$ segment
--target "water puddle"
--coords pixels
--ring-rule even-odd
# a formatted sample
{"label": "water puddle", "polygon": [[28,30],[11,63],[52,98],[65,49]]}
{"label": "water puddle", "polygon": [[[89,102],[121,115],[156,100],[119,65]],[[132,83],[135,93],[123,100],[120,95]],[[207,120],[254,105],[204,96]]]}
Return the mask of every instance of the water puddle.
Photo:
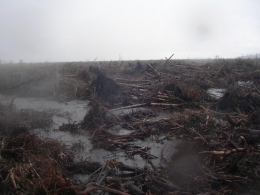
{"label": "water puddle", "polygon": [[245,87],[250,87],[254,84],[253,83],[252,81],[239,81],[237,82],[238,86]]}
{"label": "water puddle", "polygon": [[82,101],[76,100],[65,103],[62,103],[51,100],[49,100],[41,98],[23,98],[19,97],[17,98],[0,95],[0,101],[4,104],[9,104],[11,101],[11,99],[14,99],[13,104],[17,110],[26,109],[31,109],[37,111],[44,111],[48,112],[51,111],[55,113],[53,117],[53,125],[51,129],[57,128],[63,124],[73,123],[75,120],[75,122],[79,122],[83,120],[85,116],[89,109],[88,105],[89,101]]}
{"label": "water puddle", "polygon": [[[50,138],[55,139],[59,141],[64,145],[72,149],[74,145],[79,144],[81,149],[74,151],[76,161],[80,161],[80,160],[84,159],[90,160],[94,162],[99,162],[102,164],[107,160],[117,159],[119,161],[123,162],[128,165],[132,165],[135,164],[141,167],[145,165],[145,160],[138,155],[135,155],[134,158],[127,158],[125,151],[121,149],[111,150],[106,150],[101,148],[97,145],[93,146],[93,145],[89,139],[90,137],[86,132],[82,135],[73,135],[68,132],[56,131],[44,131],[41,129],[36,129],[35,131],[39,137],[44,138]],[[175,151],[175,146],[180,142],[176,140],[165,140],[162,142],[157,142],[155,137],[151,136],[151,137],[144,140],[138,140],[130,143],[136,146],[143,147],[147,147],[151,148],[149,151],[150,154],[159,157],[152,160],[153,164],[157,166],[162,164],[169,160],[172,155]],[[120,128],[119,126],[108,130],[112,133],[119,135],[126,135],[132,132],[132,131],[126,129]],[[157,140],[163,138],[164,137],[157,137]]]}
{"label": "water puddle", "polygon": [[[89,101],[80,101],[76,100],[65,103],[61,103],[54,101],[38,98],[14,98],[13,104],[17,110],[26,109],[30,109],[38,111],[54,111],[53,123],[49,129],[36,129],[34,130],[40,138],[48,138],[55,139],[59,141],[74,152],[75,158],[76,161],[85,160],[90,160],[94,162],[99,162],[103,164],[106,160],[110,160],[115,159],[127,165],[134,166],[143,167],[147,161],[139,155],[136,155],[132,158],[128,158],[124,150],[119,148],[115,150],[106,150],[92,144],[90,140],[91,135],[88,134],[87,130],[82,130],[83,133],[79,134],[72,134],[66,131],[59,131],[58,129],[60,125],[76,122],[82,122],[90,107],[88,105]],[[176,151],[175,146],[180,142],[174,139],[168,140],[161,142],[156,141],[162,138],[161,136],[152,136],[144,140],[138,140],[130,143],[136,146],[143,147],[150,147],[149,154],[158,157],[154,159],[151,159],[152,163],[156,166],[164,165]],[[134,130],[123,129],[119,124],[107,130],[111,133],[118,135],[126,135],[132,133]],[[147,108],[137,108],[133,109],[118,110],[112,113],[118,116],[123,115],[140,110],[147,110]],[[85,175],[77,174],[73,176],[83,182],[89,178]],[[0,95],[0,101],[2,102],[10,103],[11,97]]]}
{"label": "water puddle", "polygon": [[135,131],[133,130],[125,129],[120,126],[122,125],[116,125],[112,127],[113,128],[108,129],[108,133],[109,132],[113,134],[120,135],[126,135],[131,133]]}
{"label": "water puddle", "polygon": [[226,89],[211,88],[207,90],[207,93],[212,97],[216,99],[220,99],[222,96],[223,98],[223,96],[226,91]]}

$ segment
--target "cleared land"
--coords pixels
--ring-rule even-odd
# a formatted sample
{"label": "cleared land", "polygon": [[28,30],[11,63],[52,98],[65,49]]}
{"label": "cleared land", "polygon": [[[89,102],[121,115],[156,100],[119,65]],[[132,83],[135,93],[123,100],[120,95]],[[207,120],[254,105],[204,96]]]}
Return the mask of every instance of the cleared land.
{"label": "cleared land", "polygon": [[[3,194],[113,194],[175,194],[259,194],[260,154],[260,61],[256,59],[216,59],[212,60],[129,61],[113,62],[76,62],[72,63],[0,64],[0,94],[14,98],[0,104],[0,189]],[[85,159],[78,161],[74,160],[75,151],[82,147],[81,142],[69,147],[53,139],[42,139],[35,133],[34,129],[43,129],[48,130],[52,123],[53,112],[29,110],[19,110],[14,105],[15,97],[32,98],[44,98],[66,104],[73,100],[90,100],[90,108],[83,121],[79,122],[72,121],[59,127],[56,131],[65,131],[74,134],[88,135],[93,146],[110,151],[124,151],[126,158],[133,159],[137,156],[144,160],[144,166],[131,166],[116,159],[109,159],[102,164]],[[162,152],[155,154],[150,152],[152,148],[136,145],[137,141],[141,142],[151,138],[157,143],[162,143],[171,140],[178,140],[179,144],[171,148],[176,151],[170,159],[165,159]],[[83,182],[74,179],[73,175],[78,173],[88,175],[87,181]],[[111,131],[115,125],[130,131],[122,135]],[[131,112],[120,115],[116,112],[130,109]],[[160,165],[155,164],[155,158],[165,162]]]}

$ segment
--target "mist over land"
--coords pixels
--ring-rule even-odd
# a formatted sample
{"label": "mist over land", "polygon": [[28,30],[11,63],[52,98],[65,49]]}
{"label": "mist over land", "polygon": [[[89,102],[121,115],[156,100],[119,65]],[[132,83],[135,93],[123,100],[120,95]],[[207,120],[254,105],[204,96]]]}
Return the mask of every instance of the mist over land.
{"label": "mist over land", "polygon": [[138,60],[163,59],[170,56],[174,53],[173,59],[215,58],[216,56],[224,58],[233,58],[245,55],[259,53],[260,47],[260,26],[259,22],[260,14],[258,10],[260,2],[255,0],[217,1],[200,0],[196,1],[174,1],[170,0],[158,1],[123,1],[115,0],[107,1],[103,0],[93,1],[60,1],[62,0],[37,2],[32,0],[16,1],[1,1],[0,16],[0,61],[5,62],[17,62],[21,60],[25,62],[42,62],[91,61],[95,59],[99,61],[122,60]]}

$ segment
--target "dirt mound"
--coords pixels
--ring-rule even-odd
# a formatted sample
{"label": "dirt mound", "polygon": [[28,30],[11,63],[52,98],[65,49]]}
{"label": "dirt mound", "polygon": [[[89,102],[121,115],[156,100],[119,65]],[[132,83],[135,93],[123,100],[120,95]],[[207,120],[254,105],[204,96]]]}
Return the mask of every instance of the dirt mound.
{"label": "dirt mound", "polygon": [[93,87],[94,87],[98,95],[104,99],[108,99],[113,95],[119,90],[119,86],[113,79],[109,78],[105,75],[96,67],[90,67],[89,70],[96,75],[96,79],[93,81],[92,86]]}
{"label": "dirt mound", "polygon": [[104,120],[106,116],[106,111],[103,106],[100,99],[97,98],[95,94],[92,95],[95,96],[91,99],[91,103],[90,104],[91,108],[84,118],[83,122],[82,123],[82,127],[87,128],[92,128],[92,129],[98,126],[99,125],[104,123]]}
{"label": "dirt mound", "polygon": [[166,86],[165,86],[163,91],[168,94],[180,99],[184,101],[201,101],[203,99],[200,91],[197,87],[189,86],[183,83],[181,84],[179,84],[172,83]]}

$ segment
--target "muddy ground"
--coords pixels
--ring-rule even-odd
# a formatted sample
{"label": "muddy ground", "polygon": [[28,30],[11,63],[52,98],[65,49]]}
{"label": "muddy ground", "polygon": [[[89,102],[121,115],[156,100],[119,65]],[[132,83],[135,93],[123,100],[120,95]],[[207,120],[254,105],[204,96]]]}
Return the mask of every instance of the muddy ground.
{"label": "muddy ground", "polygon": [[256,59],[241,59],[136,61],[104,62],[45,63],[31,64],[0,64],[0,194],[141,194],[175,194],[260,194],[260,61]]}

